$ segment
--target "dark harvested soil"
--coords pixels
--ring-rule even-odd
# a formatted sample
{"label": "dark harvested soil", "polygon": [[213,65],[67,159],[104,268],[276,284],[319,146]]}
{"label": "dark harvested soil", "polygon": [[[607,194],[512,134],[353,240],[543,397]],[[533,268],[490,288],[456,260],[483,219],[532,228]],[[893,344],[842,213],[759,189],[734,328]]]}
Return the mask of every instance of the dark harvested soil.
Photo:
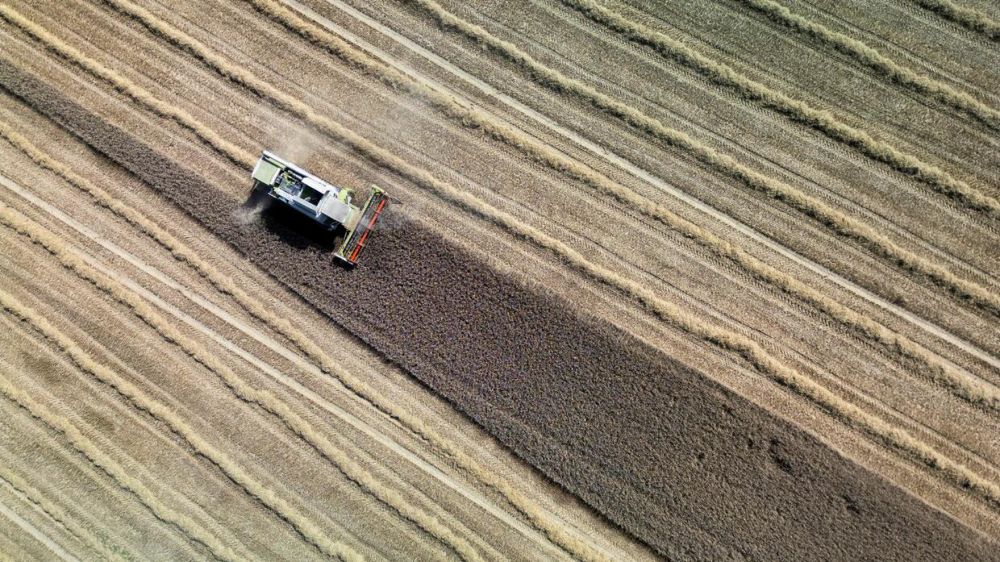
{"label": "dark harvested soil", "polygon": [[605,325],[575,314],[570,303],[501,275],[427,229],[397,213],[391,218],[397,227],[375,233],[360,267],[349,272],[333,264],[328,248],[275,213],[261,224],[240,225],[232,217],[241,203],[211,188],[212,181],[202,178],[5,61],[0,61],[0,81],[4,88],[64,126],[96,150],[119,163],[340,324],[444,396],[514,451],[618,524],[667,555],[688,559],[825,559],[976,560],[999,559],[997,545],[844,458],[809,435],[730,392],[695,371]]}

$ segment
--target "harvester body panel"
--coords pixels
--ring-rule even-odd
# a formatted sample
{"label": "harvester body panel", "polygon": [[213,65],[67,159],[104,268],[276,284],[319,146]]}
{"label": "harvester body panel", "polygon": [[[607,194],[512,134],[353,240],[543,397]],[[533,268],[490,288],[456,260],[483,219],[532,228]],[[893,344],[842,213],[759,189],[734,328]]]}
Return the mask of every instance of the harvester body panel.
{"label": "harvester body panel", "polygon": [[253,178],[263,184],[270,185],[274,184],[278,174],[282,170],[282,166],[262,157],[256,165],[252,173]]}
{"label": "harvester body panel", "polygon": [[268,151],[264,151],[254,168],[251,175],[256,184],[267,189],[270,196],[331,230],[344,229],[344,237],[335,254],[336,258],[349,265],[356,265],[358,257],[388,200],[383,190],[372,185],[372,192],[364,205],[360,208],[352,204],[353,190],[335,186]]}

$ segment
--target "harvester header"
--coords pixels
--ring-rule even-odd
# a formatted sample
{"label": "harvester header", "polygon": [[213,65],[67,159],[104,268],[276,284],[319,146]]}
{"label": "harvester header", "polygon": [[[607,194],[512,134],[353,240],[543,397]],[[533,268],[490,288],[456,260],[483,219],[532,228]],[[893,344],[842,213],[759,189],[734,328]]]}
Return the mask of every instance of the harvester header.
{"label": "harvester header", "polygon": [[358,257],[387,202],[388,198],[380,187],[374,186],[366,202],[359,208],[352,203],[354,193],[350,188],[337,187],[322,180],[316,176],[268,151],[264,151],[253,170],[252,175],[255,190],[266,190],[271,197],[309,217],[332,232],[342,228],[345,235],[335,254],[337,259],[350,266],[356,265]]}

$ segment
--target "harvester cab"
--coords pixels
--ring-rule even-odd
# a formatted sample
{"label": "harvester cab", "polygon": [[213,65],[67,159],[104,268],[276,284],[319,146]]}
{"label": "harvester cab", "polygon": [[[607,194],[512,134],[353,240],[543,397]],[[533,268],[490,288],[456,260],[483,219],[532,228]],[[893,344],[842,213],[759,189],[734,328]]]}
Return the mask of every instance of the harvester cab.
{"label": "harvester cab", "polygon": [[255,189],[266,190],[271,197],[307,216],[333,232],[340,228],[344,228],[344,236],[335,253],[335,258],[349,266],[356,266],[359,255],[387,202],[388,198],[380,187],[374,186],[366,202],[360,207],[353,204],[353,191],[347,188],[338,187],[328,183],[299,167],[265,150],[252,171]]}

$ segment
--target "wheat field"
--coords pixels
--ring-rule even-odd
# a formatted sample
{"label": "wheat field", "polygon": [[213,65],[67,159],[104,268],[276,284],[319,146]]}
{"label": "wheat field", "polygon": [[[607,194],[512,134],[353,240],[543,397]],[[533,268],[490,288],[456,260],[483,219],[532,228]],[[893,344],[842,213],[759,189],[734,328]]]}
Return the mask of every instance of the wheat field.
{"label": "wheat field", "polygon": [[[858,560],[995,560],[1000,553],[1000,8],[987,0],[724,0],[681,2],[578,0],[465,3],[448,0],[68,0],[3,0],[0,11],[0,560]],[[332,238],[285,209],[250,206],[250,172],[262,150],[271,150],[339,186],[383,186],[392,198],[356,269],[335,265]]]}

